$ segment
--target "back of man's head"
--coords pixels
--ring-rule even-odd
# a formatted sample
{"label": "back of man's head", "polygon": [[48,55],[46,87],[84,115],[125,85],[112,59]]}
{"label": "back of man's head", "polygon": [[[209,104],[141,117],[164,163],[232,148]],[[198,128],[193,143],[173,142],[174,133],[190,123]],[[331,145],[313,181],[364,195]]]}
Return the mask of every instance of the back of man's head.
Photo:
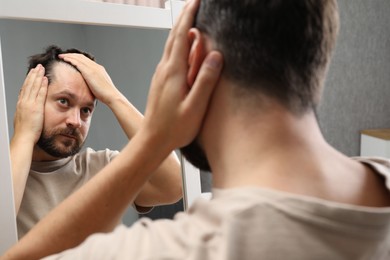
{"label": "back of man's head", "polygon": [[240,92],[251,93],[256,91],[269,97],[274,98],[292,112],[299,115],[315,107],[319,101],[323,83],[338,31],[338,14],[336,0],[202,0],[200,5],[195,24],[198,29],[210,37],[216,49],[222,52],[224,59],[224,69],[223,76],[237,83],[241,87]]}
{"label": "back of man's head", "polygon": [[44,52],[29,57],[28,68],[27,74],[32,68],[35,68],[39,63],[45,68],[45,75],[48,79],[50,85],[53,79],[53,69],[54,65],[60,62],[66,63],[77,70],[78,69],[71,64],[59,58],[58,54],[69,53],[79,53],[84,55],[90,59],[95,61],[95,58],[90,54],[75,48],[64,50],[59,47],[55,45],[51,45],[46,48]]}

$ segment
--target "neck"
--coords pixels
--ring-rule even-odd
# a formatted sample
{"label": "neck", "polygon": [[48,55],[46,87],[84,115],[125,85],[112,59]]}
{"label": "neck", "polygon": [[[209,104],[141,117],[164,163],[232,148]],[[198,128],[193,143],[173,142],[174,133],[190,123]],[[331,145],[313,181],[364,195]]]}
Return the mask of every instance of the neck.
{"label": "neck", "polygon": [[330,160],[342,160],[344,157],[328,145],[321,134],[317,121],[313,112],[309,112],[299,117],[295,116],[275,101],[265,100],[261,108],[245,104],[239,104],[229,101],[229,92],[225,86],[223,92],[220,86],[215,93],[204,126],[200,140],[208,157],[213,174],[213,183],[216,188],[228,188],[248,186],[259,186],[287,190],[291,189],[292,182],[297,181],[297,186],[310,180],[307,175],[325,172],[328,166],[322,162]]}
{"label": "neck", "polygon": [[40,148],[39,146],[35,145],[33,151],[32,161],[40,162],[47,161],[53,161],[58,160],[63,158],[61,158],[52,156]]}

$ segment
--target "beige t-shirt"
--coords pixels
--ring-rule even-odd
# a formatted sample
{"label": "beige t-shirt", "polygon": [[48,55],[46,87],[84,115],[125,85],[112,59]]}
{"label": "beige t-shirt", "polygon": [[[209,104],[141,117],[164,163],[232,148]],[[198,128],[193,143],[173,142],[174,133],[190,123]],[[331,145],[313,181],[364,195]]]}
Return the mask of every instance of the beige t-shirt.
{"label": "beige t-shirt", "polygon": [[[223,259],[242,260],[275,259],[279,260],[290,259],[303,260],[307,259],[324,260],[357,260],[362,259],[381,260],[390,259],[390,207],[376,208],[348,205],[315,198],[255,187],[247,187],[224,190],[213,190],[213,196],[210,202],[199,198],[187,212],[177,214],[174,220],[163,220],[153,221],[143,218],[130,227],[121,226],[109,234],[96,234],[90,237],[80,246],[44,259],[135,259],[140,260],[169,259],[214,260]],[[390,163],[385,159],[375,161],[366,161],[383,177],[390,192]]]}
{"label": "beige t-shirt", "polygon": [[112,151],[108,149],[104,150],[96,151],[90,148],[86,148],[85,150],[73,156],[58,160],[49,162],[32,162],[32,163],[20,209],[17,216],[18,235],[20,239],[23,236],[41,219],[50,211],[72,193],[89,180],[118,155],[119,151]]}

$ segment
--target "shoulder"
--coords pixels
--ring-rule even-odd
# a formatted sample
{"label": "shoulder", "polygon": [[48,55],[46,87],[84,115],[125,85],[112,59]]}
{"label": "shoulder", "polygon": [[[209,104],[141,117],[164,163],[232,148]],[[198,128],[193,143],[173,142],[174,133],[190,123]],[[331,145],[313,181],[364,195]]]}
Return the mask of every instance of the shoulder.
{"label": "shoulder", "polygon": [[360,162],[367,165],[372,168],[375,172],[385,178],[387,186],[390,188],[390,159],[382,157],[352,157],[352,159]]}

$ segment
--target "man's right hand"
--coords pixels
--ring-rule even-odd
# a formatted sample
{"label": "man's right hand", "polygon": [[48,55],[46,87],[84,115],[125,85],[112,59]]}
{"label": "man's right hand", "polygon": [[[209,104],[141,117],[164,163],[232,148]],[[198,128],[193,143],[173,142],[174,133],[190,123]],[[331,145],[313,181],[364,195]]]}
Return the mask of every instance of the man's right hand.
{"label": "man's right hand", "polygon": [[31,141],[31,144],[35,145],[40,137],[43,128],[44,116],[44,108],[46,99],[48,83],[48,79],[44,76],[45,70],[42,65],[39,65],[35,68],[30,70],[20,91],[18,99],[14,121],[14,137],[22,137],[26,143],[27,142]]}
{"label": "man's right hand", "polygon": [[103,66],[99,64],[82,54],[78,53],[67,53],[65,54],[61,54],[58,56],[65,61],[70,63],[74,66],[79,70],[94,96],[100,101],[110,107],[111,103],[116,101],[118,98],[123,96],[119,90],[115,86],[106,70]]}
{"label": "man's right hand", "polygon": [[12,167],[13,184],[15,208],[17,214],[23,197],[25,187],[31,164],[33,155],[33,150],[40,137],[43,128],[44,116],[44,110],[47,93],[48,84],[48,80],[44,75],[44,68],[40,65],[29,72],[21,89],[19,94],[14,121],[14,134],[10,143],[10,152]]}

